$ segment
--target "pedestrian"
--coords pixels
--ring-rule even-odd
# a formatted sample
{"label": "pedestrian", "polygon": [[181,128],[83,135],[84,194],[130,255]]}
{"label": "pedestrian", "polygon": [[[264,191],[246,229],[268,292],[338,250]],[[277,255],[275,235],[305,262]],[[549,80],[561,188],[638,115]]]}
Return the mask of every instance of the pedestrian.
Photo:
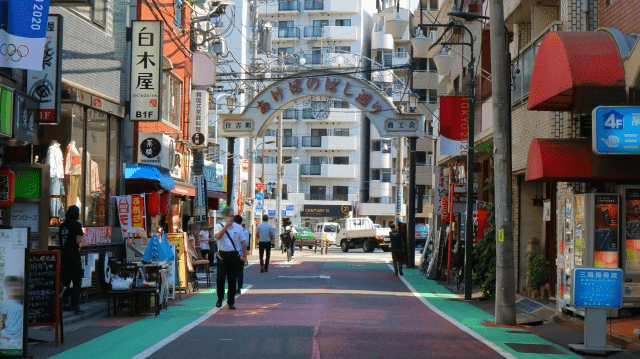
{"label": "pedestrian", "polygon": [[[218,249],[217,257],[218,261],[217,276],[217,292],[218,300],[215,307],[221,308],[225,292],[225,279],[228,284],[227,302],[230,310],[235,310],[235,301],[237,274],[240,263],[246,260],[245,252],[246,254],[246,242],[244,242],[244,234],[241,226],[234,222],[233,210],[226,207],[222,214],[225,219],[225,225],[214,235],[218,241]],[[242,249],[243,256],[238,255]]]}
{"label": "pedestrian", "polygon": [[[271,248],[271,244],[275,239],[275,230],[273,226],[268,222],[268,215],[264,214],[262,217],[262,223],[257,226],[256,236],[257,236],[259,243],[259,255],[260,259],[261,273],[268,272],[268,268],[270,259]],[[266,260],[264,257],[266,251]]]}
{"label": "pedestrian", "polygon": [[404,265],[408,263],[408,249],[407,230],[407,224],[404,222],[399,222],[398,225],[398,230],[402,233],[403,243],[403,248],[402,246],[403,251],[402,264]]}
{"label": "pedestrian", "polygon": [[212,257],[210,250],[210,246],[209,242],[210,238],[209,232],[211,229],[210,225],[207,224],[202,226],[199,235],[199,242],[198,242],[201,254],[203,258],[209,260],[209,267],[213,266],[213,261]]}
{"label": "pedestrian", "polygon": [[404,235],[401,231],[397,229],[393,221],[389,226],[391,230],[389,233],[390,237],[392,253],[392,258],[394,271],[394,275],[398,277],[398,274],[403,275],[402,267],[403,253],[403,247]]}
{"label": "pedestrian", "polygon": [[297,232],[295,228],[292,224],[290,219],[288,218],[284,218],[283,220],[283,224],[285,227],[285,232],[289,231],[292,239],[291,246],[291,256],[294,257],[295,247],[296,238]]}
{"label": "pedestrian", "polygon": [[241,290],[243,286],[244,271],[244,267],[246,263],[246,257],[248,253],[247,250],[247,243],[249,243],[249,232],[245,229],[243,223],[242,225],[243,220],[242,216],[238,215],[234,216],[235,223],[241,226],[242,234],[243,235],[241,240],[245,242],[242,249],[239,249],[240,256],[244,256],[244,260],[239,263],[237,275],[237,288],[236,294],[239,295],[241,294]]}
{"label": "pedestrian", "polygon": [[[81,283],[84,272],[82,266],[80,251],[80,243],[84,234],[82,226],[78,220],[80,212],[78,207],[73,205],[68,208],[66,213],[64,222],[60,225],[59,230],[61,249],[62,282],[63,286],[64,303],[68,297],[71,296],[71,306],[62,308],[68,310],[72,310],[76,314],[81,314],[85,312],[79,308],[81,292]],[[69,287],[73,282],[73,288]]]}

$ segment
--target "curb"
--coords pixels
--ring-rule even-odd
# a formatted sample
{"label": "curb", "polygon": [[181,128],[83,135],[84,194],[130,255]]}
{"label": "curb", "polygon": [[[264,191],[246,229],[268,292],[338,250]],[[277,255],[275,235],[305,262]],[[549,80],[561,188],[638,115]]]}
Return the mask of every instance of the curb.
{"label": "curb", "polygon": [[[96,317],[103,316],[107,316],[106,310],[107,306],[106,300],[102,301],[97,302],[93,302],[91,307],[88,307],[86,302],[84,305],[85,307],[85,313],[81,315],[76,315],[70,312],[63,311],[63,325],[69,325],[73,324],[89,319]],[[71,314],[64,314],[69,313]]]}
{"label": "curb", "polygon": [[[615,346],[619,347],[623,349],[631,349],[640,348],[640,341],[617,334],[611,332],[607,332],[607,342]],[[584,322],[579,319],[574,319],[566,317],[565,315],[557,313],[550,318],[553,322],[580,331],[584,331]]]}

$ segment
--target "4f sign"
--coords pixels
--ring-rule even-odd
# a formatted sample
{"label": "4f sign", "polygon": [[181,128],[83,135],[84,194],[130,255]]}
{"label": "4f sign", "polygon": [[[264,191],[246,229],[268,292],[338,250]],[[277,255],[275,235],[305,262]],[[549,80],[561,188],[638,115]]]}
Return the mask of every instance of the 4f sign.
{"label": "4f sign", "polygon": [[607,116],[603,123],[605,129],[621,130],[624,129],[623,116],[617,112],[615,111],[611,111],[605,116]]}
{"label": "4f sign", "polygon": [[132,51],[130,92],[131,96],[130,101],[130,117],[132,121],[159,121],[161,118],[161,104],[163,44],[163,21],[133,21],[132,28]]}

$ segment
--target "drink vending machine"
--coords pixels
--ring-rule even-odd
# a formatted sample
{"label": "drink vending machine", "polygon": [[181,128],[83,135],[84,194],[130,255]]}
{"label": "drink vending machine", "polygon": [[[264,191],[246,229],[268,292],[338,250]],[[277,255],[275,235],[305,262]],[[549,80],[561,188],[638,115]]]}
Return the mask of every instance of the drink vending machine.
{"label": "drink vending machine", "polygon": [[[558,304],[558,309],[567,308],[576,313],[584,315],[582,308],[572,308],[571,287],[573,268],[585,267],[590,268],[619,268],[620,240],[619,232],[620,204],[620,196],[615,193],[588,193],[586,194],[575,194],[566,200],[564,222],[564,237],[559,241],[558,270],[561,277],[557,282]],[[640,216],[640,198],[638,199],[639,211]],[[640,222],[637,229],[640,235]]]}
{"label": "drink vending machine", "polygon": [[623,307],[640,307],[640,186],[620,186],[620,193],[622,197],[621,234],[621,267],[623,270]]}

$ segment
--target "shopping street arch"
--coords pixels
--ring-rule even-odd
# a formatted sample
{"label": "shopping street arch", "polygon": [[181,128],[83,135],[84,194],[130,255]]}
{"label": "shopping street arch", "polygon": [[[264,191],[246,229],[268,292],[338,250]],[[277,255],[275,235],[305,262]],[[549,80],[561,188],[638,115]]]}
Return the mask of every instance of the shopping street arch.
{"label": "shopping street arch", "polygon": [[262,137],[274,119],[282,115],[283,111],[296,104],[305,101],[315,102],[326,101],[333,98],[348,102],[364,113],[371,121],[378,130],[382,137],[420,137],[425,135],[424,115],[416,113],[403,114],[399,112],[393,103],[374,85],[366,80],[353,76],[336,72],[323,70],[324,71],[300,72],[273,82],[255,96],[240,114],[221,114],[219,118],[219,137]]}

